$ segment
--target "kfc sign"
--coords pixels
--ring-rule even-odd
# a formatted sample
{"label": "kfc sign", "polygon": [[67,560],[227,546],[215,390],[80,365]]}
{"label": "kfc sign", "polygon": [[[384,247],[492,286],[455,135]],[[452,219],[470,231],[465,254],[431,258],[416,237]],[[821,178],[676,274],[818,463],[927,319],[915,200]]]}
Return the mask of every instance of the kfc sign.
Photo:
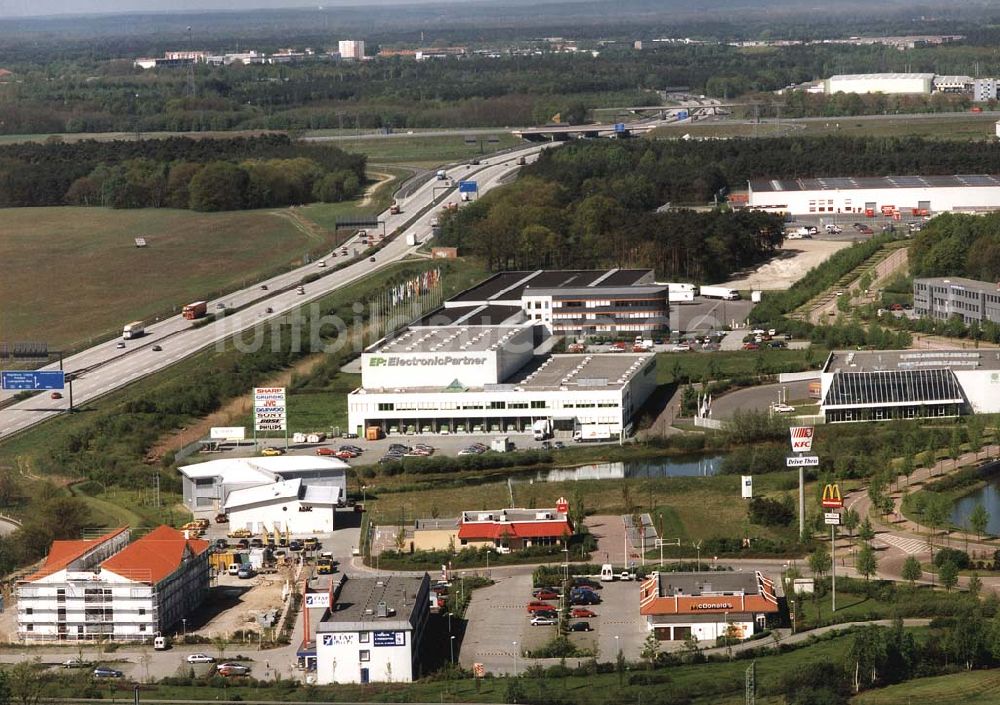
{"label": "kfc sign", "polygon": [[794,426],[789,428],[790,434],[791,448],[792,452],[800,453],[805,452],[811,452],[812,448],[814,433],[814,427],[808,426]]}

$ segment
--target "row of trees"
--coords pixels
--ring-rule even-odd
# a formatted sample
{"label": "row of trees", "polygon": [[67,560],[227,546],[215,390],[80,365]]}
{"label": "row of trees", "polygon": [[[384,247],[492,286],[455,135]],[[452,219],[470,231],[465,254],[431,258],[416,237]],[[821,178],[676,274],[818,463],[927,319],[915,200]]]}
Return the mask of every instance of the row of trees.
{"label": "row of trees", "polygon": [[74,204],[119,207],[189,207],[201,210],[221,210],[286,205],[314,200],[335,201],[354,197],[365,180],[366,157],[324,145],[308,145],[291,141],[287,135],[266,135],[252,138],[204,139],[173,138],[156,140],[98,142],[89,140],[69,144],[57,140],[44,143],[25,143],[0,147],[0,207],[40,206]]}
{"label": "row of trees", "polygon": [[938,276],[963,276],[990,282],[1000,281],[1000,212],[980,216],[953,214],[944,214],[934,218],[915,238],[909,250],[910,269],[915,276],[933,277]]}

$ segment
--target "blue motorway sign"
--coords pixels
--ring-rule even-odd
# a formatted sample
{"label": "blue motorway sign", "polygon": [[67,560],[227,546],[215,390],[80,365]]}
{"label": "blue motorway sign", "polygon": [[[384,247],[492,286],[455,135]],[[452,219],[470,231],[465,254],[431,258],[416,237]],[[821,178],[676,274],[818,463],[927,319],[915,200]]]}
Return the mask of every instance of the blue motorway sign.
{"label": "blue motorway sign", "polygon": [[616,123],[614,126],[614,132],[617,133],[622,133],[626,132],[626,128],[625,123]]}
{"label": "blue motorway sign", "polygon": [[465,180],[463,181],[459,181],[459,193],[474,193],[478,192],[478,186],[476,181]]}
{"label": "blue motorway sign", "polygon": [[65,373],[61,371],[4,371],[0,372],[0,387],[4,390],[49,390],[65,388]]}

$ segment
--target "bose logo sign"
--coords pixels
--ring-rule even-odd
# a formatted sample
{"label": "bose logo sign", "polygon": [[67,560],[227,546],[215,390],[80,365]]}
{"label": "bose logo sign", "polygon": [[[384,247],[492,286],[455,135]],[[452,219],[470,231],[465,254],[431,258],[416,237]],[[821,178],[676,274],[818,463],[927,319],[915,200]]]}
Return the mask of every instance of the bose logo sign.
{"label": "bose logo sign", "polygon": [[792,452],[810,452],[812,448],[814,433],[814,427],[808,426],[809,427],[802,426],[798,427],[789,427],[790,434],[791,448]]}

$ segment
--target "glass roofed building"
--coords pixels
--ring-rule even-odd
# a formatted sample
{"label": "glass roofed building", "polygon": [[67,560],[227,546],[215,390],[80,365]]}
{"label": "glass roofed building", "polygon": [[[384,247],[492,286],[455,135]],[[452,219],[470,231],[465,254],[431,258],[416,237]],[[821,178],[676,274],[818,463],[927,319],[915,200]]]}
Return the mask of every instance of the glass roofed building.
{"label": "glass roofed building", "polygon": [[827,423],[910,418],[945,417],[974,413],[1000,413],[1000,350],[930,350],[925,351],[848,351],[831,353],[822,372],[821,411]]}

